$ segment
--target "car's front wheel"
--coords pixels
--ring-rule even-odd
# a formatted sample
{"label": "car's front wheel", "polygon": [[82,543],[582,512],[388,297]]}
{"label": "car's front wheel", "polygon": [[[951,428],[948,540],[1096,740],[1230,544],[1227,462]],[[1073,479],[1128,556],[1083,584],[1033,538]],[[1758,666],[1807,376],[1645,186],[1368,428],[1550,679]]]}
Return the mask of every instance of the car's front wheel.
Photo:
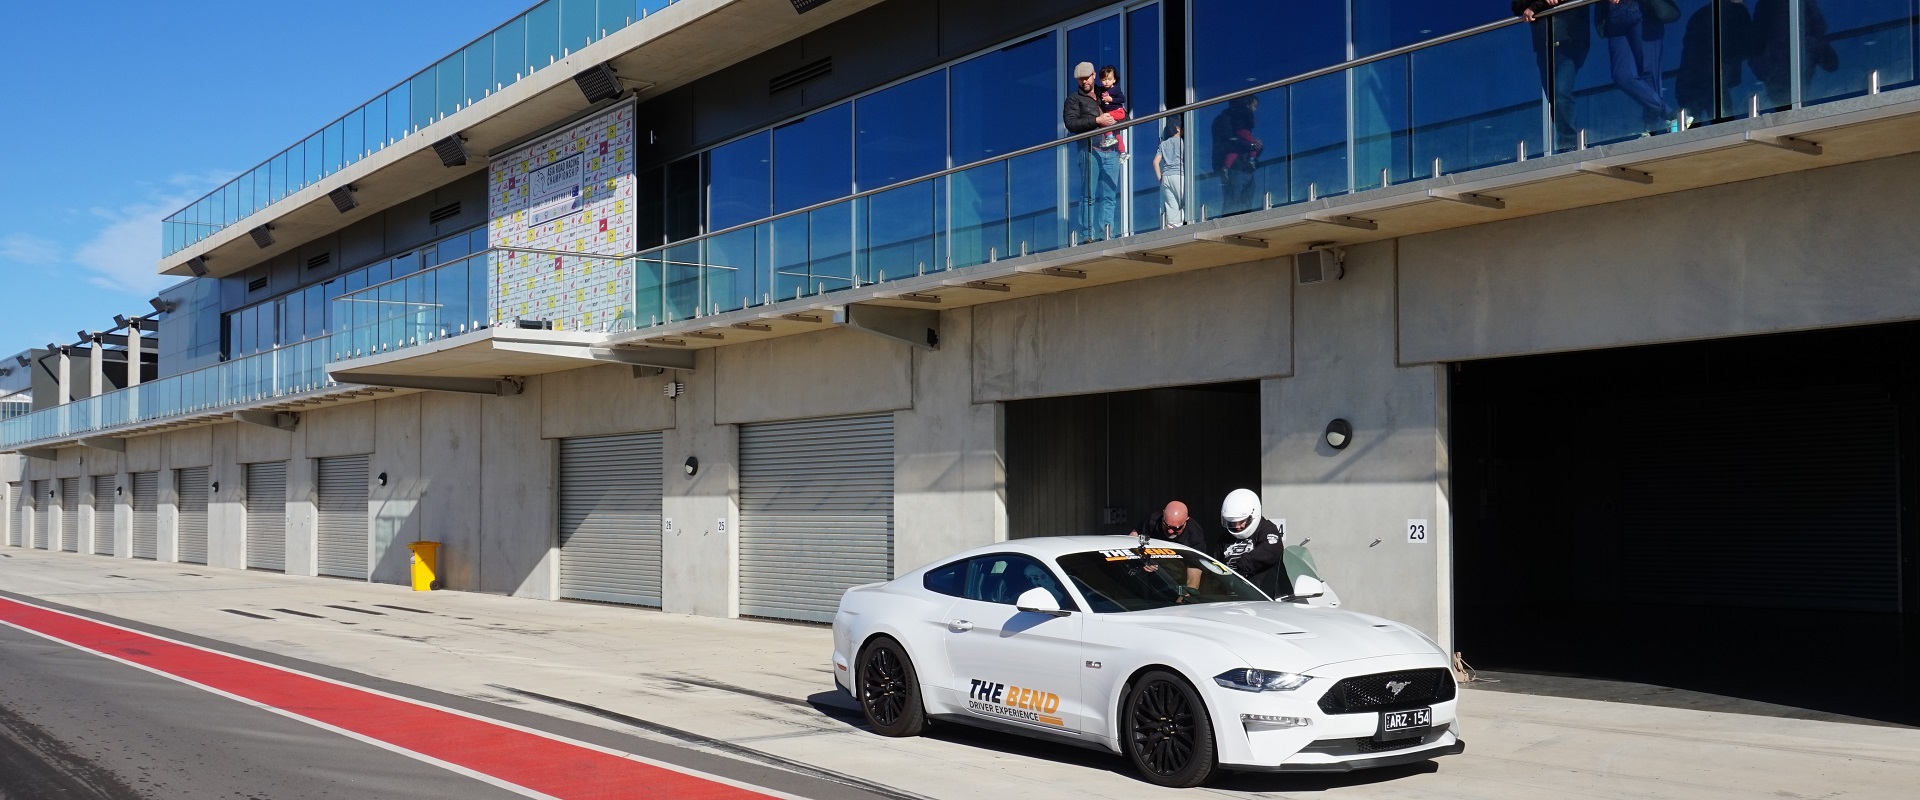
{"label": "car's front wheel", "polygon": [[910,659],[897,641],[883,637],[869,644],[859,658],[857,676],[858,695],[863,713],[870,726],[878,733],[892,737],[918,736],[925,729],[926,717],[917,676]]}
{"label": "car's front wheel", "polygon": [[1215,743],[1209,715],[1200,696],[1188,683],[1170,672],[1156,670],[1141,676],[1128,693],[1123,705],[1123,738],[1129,759],[1147,781],[1166,787],[1187,788],[1202,785],[1215,769]]}

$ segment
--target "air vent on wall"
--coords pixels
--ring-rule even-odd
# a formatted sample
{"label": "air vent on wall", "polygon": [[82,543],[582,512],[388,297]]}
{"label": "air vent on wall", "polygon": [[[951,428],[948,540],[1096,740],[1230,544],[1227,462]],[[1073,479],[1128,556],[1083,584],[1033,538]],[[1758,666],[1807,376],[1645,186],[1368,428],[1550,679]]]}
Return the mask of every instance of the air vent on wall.
{"label": "air vent on wall", "polygon": [[429,216],[429,224],[436,224],[461,215],[461,203],[454,202],[432,210]]}
{"label": "air vent on wall", "polygon": [[268,277],[264,276],[249,281],[248,288],[249,293],[263,290],[267,288],[269,281]]}
{"label": "air vent on wall", "polygon": [[329,264],[331,259],[330,253],[322,253],[311,257],[307,260],[306,265],[307,269],[315,269]]}
{"label": "air vent on wall", "polygon": [[809,82],[832,74],[831,56],[810,63],[791,71],[774,77],[769,80],[769,94],[774,95],[797,87]]}

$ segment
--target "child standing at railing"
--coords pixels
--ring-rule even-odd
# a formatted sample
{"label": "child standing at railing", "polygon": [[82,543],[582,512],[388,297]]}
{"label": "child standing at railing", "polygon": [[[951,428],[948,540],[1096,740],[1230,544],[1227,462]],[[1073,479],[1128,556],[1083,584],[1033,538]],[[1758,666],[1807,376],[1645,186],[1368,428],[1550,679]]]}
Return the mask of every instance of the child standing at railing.
{"label": "child standing at railing", "polygon": [[[1100,70],[1098,78],[1099,91],[1097,96],[1102,112],[1112,117],[1116,123],[1125,119],[1127,99],[1125,93],[1118,85],[1117,67],[1108,64]],[[1101,137],[1097,146],[1104,148],[1113,148],[1124,156],[1127,152],[1125,142],[1114,133],[1110,132]]]}

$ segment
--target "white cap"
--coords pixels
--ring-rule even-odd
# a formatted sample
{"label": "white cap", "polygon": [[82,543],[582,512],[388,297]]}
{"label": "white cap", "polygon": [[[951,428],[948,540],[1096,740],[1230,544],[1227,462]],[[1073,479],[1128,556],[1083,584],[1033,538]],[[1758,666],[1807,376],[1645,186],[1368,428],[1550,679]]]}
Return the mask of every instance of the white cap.
{"label": "white cap", "polygon": [[1091,77],[1095,74],[1095,67],[1089,62],[1084,61],[1077,64],[1074,69],[1073,74],[1076,80],[1084,78]]}

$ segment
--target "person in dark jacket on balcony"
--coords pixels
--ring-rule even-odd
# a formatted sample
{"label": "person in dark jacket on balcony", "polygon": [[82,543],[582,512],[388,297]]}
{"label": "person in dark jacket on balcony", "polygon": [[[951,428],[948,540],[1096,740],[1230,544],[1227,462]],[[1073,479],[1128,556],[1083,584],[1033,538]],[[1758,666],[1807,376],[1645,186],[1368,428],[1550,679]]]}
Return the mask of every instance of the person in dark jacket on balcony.
{"label": "person in dark jacket on balcony", "polygon": [[[1080,222],[1083,233],[1082,241],[1095,241],[1113,235],[1119,194],[1119,151],[1112,145],[1101,146],[1108,137],[1089,137],[1074,144],[1080,154],[1084,179]],[[1067,96],[1063,109],[1063,123],[1070,134],[1086,133],[1114,125],[1115,118],[1101,109],[1095,78],[1095,67],[1089,62],[1081,62],[1073,69],[1077,89]]]}
{"label": "person in dark jacket on balcony", "polygon": [[1555,141],[1551,143],[1551,151],[1557,152],[1578,147],[1578,131],[1575,122],[1575,79],[1592,49],[1592,14],[1590,5],[1570,9],[1548,17],[1537,17],[1559,4],[1561,0],[1512,0],[1511,7],[1514,14],[1532,22],[1542,23],[1532,33],[1536,61],[1545,93],[1551,98]]}

